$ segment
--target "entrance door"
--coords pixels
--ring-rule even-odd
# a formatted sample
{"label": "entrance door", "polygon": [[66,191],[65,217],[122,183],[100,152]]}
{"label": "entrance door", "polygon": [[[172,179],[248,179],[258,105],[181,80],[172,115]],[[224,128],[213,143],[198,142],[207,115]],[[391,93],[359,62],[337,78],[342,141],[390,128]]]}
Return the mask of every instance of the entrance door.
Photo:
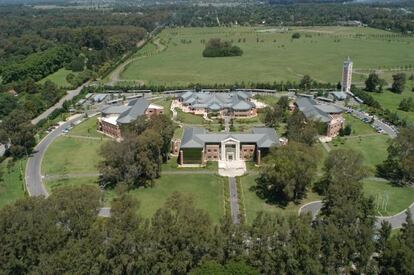
{"label": "entrance door", "polygon": [[233,161],[234,160],[235,156],[234,152],[227,152],[227,161]]}

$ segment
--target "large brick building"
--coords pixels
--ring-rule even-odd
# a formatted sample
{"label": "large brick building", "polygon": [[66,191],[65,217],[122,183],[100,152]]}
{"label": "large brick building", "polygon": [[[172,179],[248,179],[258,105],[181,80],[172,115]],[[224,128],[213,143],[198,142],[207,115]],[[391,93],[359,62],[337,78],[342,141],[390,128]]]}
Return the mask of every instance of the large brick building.
{"label": "large brick building", "polygon": [[318,121],[326,125],[326,137],[336,137],[344,126],[345,121],[341,114],[345,111],[344,110],[334,105],[322,104],[317,103],[311,96],[298,96],[295,103],[297,107],[304,115],[307,119],[311,120]]}
{"label": "large brick building", "polygon": [[256,161],[257,164],[260,164],[261,160],[269,151],[271,147],[280,145],[279,137],[274,129],[270,128],[253,128],[251,132],[245,133],[212,133],[203,128],[191,128],[185,128],[182,140],[175,146],[180,147],[179,156],[179,165],[192,164],[203,164],[208,161],[237,161],[241,160],[248,161]]}
{"label": "large brick building", "polygon": [[160,106],[150,103],[145,99],[141,98],[129,102],[127,105],[109,106],[103,109],[101,115],[98,120],[97,130],[102,133],[109,136],[116,138],[121,138],[122,136],[121,130],[122,126],[130,123],[137,119],[140,116],[144,115],[148,117],[154,115],[163,114],[164,108]]}

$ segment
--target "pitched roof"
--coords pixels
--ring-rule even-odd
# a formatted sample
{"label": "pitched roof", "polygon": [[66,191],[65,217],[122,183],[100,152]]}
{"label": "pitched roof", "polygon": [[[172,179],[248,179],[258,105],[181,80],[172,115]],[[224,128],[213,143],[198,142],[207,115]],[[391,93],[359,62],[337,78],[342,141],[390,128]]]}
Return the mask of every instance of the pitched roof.
{"label": "pitched roof", "polygon": [[313,98],[306,96],[299,96],[296,101],[296,105],[297,105],[299,110],[304,114],[307,119],[310,119],[323,122],[327,122],[331,121],[332,117],[329,115],[332,113],[341,113],[344,111],[343,110],[335,106],[323,104],[318,104]]}
{"label": "pitched roof", "polygon": [[131,122],[135,120],[140,116],[145,114],[145,112],[149,106],[150,104],[146,99],[140,98],[129,102],[128,106],[130,107],[129,109],[120,114],[120,115],[117,120],[117,123],[122,124],[126,124]]}
{"label": "pitched roof", "polygon": [[226,93],[212,92],[204,92],[186,91],[179,96],[182,100],[185,105],[190,105],[195,108],[202,108],[209,109],[215,111],[227,108],[235,110],[240,110],[245,111],[255,107],[255,104],[249,101],[253,94],[248,92],[240,91]]}
{"label": "pitched roof", "polygon": [[279,142],[277,134],[275,130],[271,128],[253,128],[250,133],[211,133],[203,128],[199,128],[194,127],[190,128],[185,128],[184,131],[183,137],[181,141],[181,148],[203,148],[206,143],[219,143],[227,139],[231,138],[239,141],[242,143],[254,143],[260,148],[267,148],[279,145]]}

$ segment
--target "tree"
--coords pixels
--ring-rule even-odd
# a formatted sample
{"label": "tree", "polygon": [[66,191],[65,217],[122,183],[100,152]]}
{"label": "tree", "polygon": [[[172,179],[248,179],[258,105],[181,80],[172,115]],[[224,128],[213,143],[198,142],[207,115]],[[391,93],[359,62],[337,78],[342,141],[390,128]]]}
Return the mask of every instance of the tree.
{"label": "tree", "polygon": [[7,144],[11,144],[7,151],[15,158],[20,158],[24,156],[28,156],[32,151],[36,143],[35,136],[34,126],[30,122],[31,115],[23,110],[13,110],[8,116],[4,118],[0,125],[0,143]]}
{"label": "tree", "polygon": [[349,180],[339,181],[329,185],[325,196],[320,214],[316,222],[316,228],[320,233],[322,244],[322,250],[321,261],[324,269],[322,273],[332,274],[343,273],[350,273],[352,269],[355,273],[364,273],[370,265],[371,257],[374,250],[374,243],[373,239],[374,233],[375,215],[372,197],[367,199],[364,194],[360,183]]}
{"label": "tree", "polygon": [[373,72],[371,73],[370,73],[366,81],[365,82],[365,90],[371,92],[375,92],[377,91],[377,87],[380,83],[380,79],[378,75],[374,72]]}
{"label": "tree", "polygon": [[256,182],[255,190],[259,197],[264,198],[270,202],[285,205],[290,201],[296,201],[301,199],[306,195],[307,187],[309,187],[315,177],[317,165],[316,166],[318,152],[314,149],[303,144],[293,142],[289,142],[289,145],[272,150],[269,156],[266,158],[265,163]]}
{"label": "tree", "polygon": [[407,112],[414,111],[414,102],[413,98],[403,98],[400,103],[398,108],[403,111]]}
{"label": "tree", "polygon": [[358,182],[362,179],[367,175],[367,168],[363,164],[363,158],[362,154],[358,152],[351,149],[338,149],[336,150],[332,150],[325,161],[323,170],[324,174],[321,180],[315,185],[315,189],[322,194],[326,194],[327,190],[328,190],[330,185],[335,184],[341,182],[345,184],[349,182],[351,183]]}
{"label": "tree", "polygon": [[385,248],[381,252],[378,259],[380,274],[413,274],[412,267],[414,263],[414,223],[413,223],[411,214],[408,210],[406,221],[402,228],[401,233],[398,237],[394,238],[389,238],[385,240]]}
{"label": "tree", "polygon": [[17,97],[14,96],[7,93],[0,93],[0,120],[14,110],[18,105],[18,101]]}
{"label": "tree", "polygon": [[315,122],[311,121],[307,121],[303,113],[299,111],[295,111],[287,120],[287,133],[288,139],[294,141],[304,143],[308,145],[313,145],[316,140],[318,133],[318,128]]}
{"label": "tree", "polygon": [[244,262],[231,261],[223,265],[220,264],[215,261],[209,261],[204,263],[190,272],[191,275],[202,275],[206,274],[223,275],[237,275],[241,274],[254,275],[259,275],[260,273],[256,270]]}
{"label": "tree", "polygon": [[347,124],[345,127],[340,129],[339,134],[341,136],[347,136],[351,135],[352,131],[352,129],[351,125]]}
{"label": "tree", "polygon": [[377,172],[379,176],[386,178],[396,183],[401,184],[412,184],[414,181],[414,126],[408,126],[410,127],[400,129],[400,132],[396,138],[392,140],[388,148],[388,156],[386,160],[381,164],[377,166]]}
{"label": "tree", "polygon": [[299,39],[301,37],[300,33],[293,33],[292,35],[292,39]]}
{"label": "tree", "polygon": [[243,55],[243,52],[241,48],[237,46],[232,45],[232,42],[228,41],[223,41],[222,42],[220,38],[211,38],[207,43],[203,52],[203,57],[222,57],[239,56]]}
{"label": "tree", "polygon": [[406,80],[406,74],[404,73],[399,73],[394,75],[393,76],[393,83],[391,89],[391,91],[395,93],[399,93],[399,94],[403,92],[405,88]]}
{"label": "tree", "polygon": [[310,89],[312,85],[312,81],[313,81],[309,75],[304,75],[300,82],[299,87],[304,90],[306,90]]}

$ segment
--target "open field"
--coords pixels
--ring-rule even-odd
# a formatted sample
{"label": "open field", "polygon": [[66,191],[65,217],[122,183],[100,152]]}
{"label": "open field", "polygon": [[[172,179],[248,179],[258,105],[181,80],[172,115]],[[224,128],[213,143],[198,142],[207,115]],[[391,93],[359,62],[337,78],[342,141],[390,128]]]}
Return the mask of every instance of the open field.
{"label": "open field", "polygon": [[[385,36],[393,33],[368,28],[336,27],[290,28],[288,32],[279,32],[264,28],[242,27],[217,27],[215,28],[192,28],[166,29],[159,34],[158,40],[168,48],[163,51],[152,52],[145,57],[130,63],[121,75],[121,80],[142,81],[146,84],[171,85],[188,85],[192,83],[210,84],[217,83],[253,82],[298,81],[303,75],[308,74],[315,79],[324,82],[338,82],[341,76],[342,64],[345,58],[349,56],[353,59],[355,68],[364,72],[376,69],[386,69],[412,65],[414,60],[406,57],[412,56],[413,38],[400,36],[390,38]],[[202,52],[204,48],[203,40],[207,41],[211,38],[220,38],[226,40],[232,40],[234,44],[240,46],[244,52],[243,56],[227,58],[202,58]],[[294,32],[301,32],[301,38],[292,41],[291,37]]]}
{"label": "open field", "polygon": [[217,224],[224,214],[224,207],[223,184],[227,184],[227,178],[222,178],[216,175],[170,175],[166,176],[163,176],[155,182],[155,186],[151,188],[141,188],[136,190],[130,191],[130,194],[137,198],[140,203],[138,211],[139,214],[147,218],[152,216],[156,211],[158,209],[163,206],[167,198],[174,192],[179,192],[190,195],[194,198],[195,206],[207,211],[214,222]]}
{"label": "open field", "polygon": [[337,139],[333,142],[328,145],[333,149],[340,148],[344,148],[353,149],[357,151],[361,152],[364,158],[364,164],[370,168],[371,168],[373,173],[375,170],[375,166],[383,162],[387,157],[387,153],[388,143],[390,139],[387,135],[382,135],[379,134],[375,135],[362,137],[346,138]]}
{"label": "open field", "polygon": [[93,117],[88,119],[87,119],[82,122],[74,127],[70,132],[69,135],[78,136],[105,138],[109,138],[97,132],[97,117]]}
{"label": "open field", "polygon": [[268,204],[258,197],[255,192],[250,190],[251,187],[256,185],[255,178],[256,180],[257,175],[247,175],[240,178],[242,189],[242,198],[244,201],[247,223],[252,223],[257,215],[257,213],[261,211],[270,213],[274,214],[291,215],[297,215],[300,207],[301,206],[309,202],[322,199],[321,197],[315,193],[311,192],[308,192],[307,198],[303,199],[300,204],[291,203],[284,208],[274,205]]}
{"label": "open field", "polygon": [[[386,181],[382,182],[367,179],[363,181],[363,188],[365,194],[373,197],[375,201],[375,205],[378,215],[388,216],[390,215],[394,215],[404,210],[410,206],[414,201],[414,188],[410,187],[402,187],[396,186]],[[389,200],[386,202],[387,198]]]}
{"label": "open field", "polygon": [[24,171],[26,164],[26,160],[18,161],[14,163],[9,171],[8,170],[7,165],[10,160],[11,159],[7,159],[0,163],[0,170],[3,171],[3,181],[0,180],[0,208],[4,207],[7,204],[12,203],[21,198],[25,196],[24,184]]}
{"label": "open field", "polygon": [[352,136],[356,136],[363,135],[374,134],[377,132],[369,125],[371,124],[366,123],[355,117],[349,114],[344,114],[345,122],[346,125],[350,125],[352,129],[351,137]]}
{"label": "open field", "polygon": [[98,153],[101,145],[106,141],[83,138],[78,138],[63,136],[61,136],[54,141],[47,150],[42,163],[42,175],[61,175],[75,173],[97,173],[97,165],[101,159]]}
{"label": "open field", "polygon": [[66,76],[71,73],[75,75],[78,73],[74,72],[73,72],[64,68],[63,68],[46,77],[39,81],[39,83],[43,83],[49,80],[56,84],[59,87],[71,87],[72,85],[66,81]]}

